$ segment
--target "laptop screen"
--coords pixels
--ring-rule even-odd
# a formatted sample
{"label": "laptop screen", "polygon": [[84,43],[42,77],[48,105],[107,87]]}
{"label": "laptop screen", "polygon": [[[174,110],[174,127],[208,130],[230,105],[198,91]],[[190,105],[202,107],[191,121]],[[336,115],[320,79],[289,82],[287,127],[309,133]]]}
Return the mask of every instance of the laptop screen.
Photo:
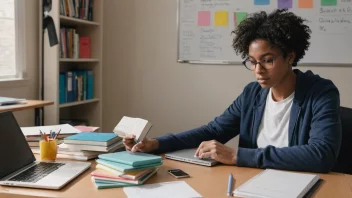
{"label": "laptop screen", "polygon": [[11,112],[0,113],[0,158],[1,162],[0,165],[0,179],[4,177],[35,161],[35,158],[15,118]]}

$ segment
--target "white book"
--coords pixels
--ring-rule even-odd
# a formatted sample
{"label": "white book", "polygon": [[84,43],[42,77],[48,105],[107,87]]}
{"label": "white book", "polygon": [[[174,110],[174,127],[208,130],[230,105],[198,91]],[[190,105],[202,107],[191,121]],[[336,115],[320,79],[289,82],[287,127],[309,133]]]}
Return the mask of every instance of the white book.
{"label": "white book", "polygon": [[298,173],[267,169],[263,171],[246,182],[240,186],[233,192],[235,196],[243,197],[264,198],[283,198],[281,197],[290,198],[301,198],[319,181],[320,177],[314,174]]}
{"label": "white book", "polygon": [[108,146],[101,146],[91,145],[73,144],[65,144],[68,149],[68,150],[73,151],[83,150],[90,151],[110,152],[112,152],[122,147],[123,147],[123,143],[124,142],[120,141]]}
{"label": "white book", "polygon": [[122,137],[126,135],[127,134],[133,134],[136,136],[135,141],[138,142],[143,140],[146,136],[152,126],[152,124],[147,120],[139,118],[135,118],[124,116],[116,126],[113,131],[114,131],[114,133]]}
{"label": "white book", "polygon": [[21,129],[23,133],[26,137],[31,136],[40,136],[40,131],[44,132],[48,135],[50,132],[51,131],[57,133],[60,131],[60,135],[75,134],[80,133],[80,131],[74,127],[68,124],[63,124],[59,125],[42,126],[28,127],[21,127]]}

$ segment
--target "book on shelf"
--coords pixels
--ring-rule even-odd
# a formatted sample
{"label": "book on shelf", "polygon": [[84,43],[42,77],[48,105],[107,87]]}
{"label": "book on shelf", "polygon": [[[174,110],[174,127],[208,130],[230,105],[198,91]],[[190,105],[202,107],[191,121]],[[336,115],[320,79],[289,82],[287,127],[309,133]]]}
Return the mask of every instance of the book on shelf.
{"label": "book on shelf", "polygon": [[91,58],[91,46],[90,37],[86,36],[82,36],[80,37],[79,38],[79,58]]}
{"label": "book on shelf", "polygon": [[162,162],[162,158],[159,156],[146,153],[141,153],[139,152],[133,153],[126,151],[121,151],[123,152],[110,153],[106,154],[102,154],[98,156],[100,160],[101,159],[113,162],[129,165],[136,167],[143,166],[149,164],[153,164]]}
{"label": "book on shelf", "polygon": [[70,17],[77,18],[85,20],[93,21],[93,0],[60,0],[60,15]]}
{"label": "book on shelf", "polygon": [[287,197],[291,197],[300,198],[305,196],[309,191],[320,179],[319,175],[304,173],[299,173],[283,171],[267,169],[258,174],[237,188],[233,192],[235,196],[244,197],[271,197],[276,198]]}
{"label": "book on shelf", "polygon": [[147,120],[139,118],[135,118],[124,116],[123,117],[120,121],[116,126],[113,131],[114,132],[120,136],[122,137],[128,134],[134,134],[135,136],[135,141],[138,142],[143,140],[147,135],[152,126],[152,124]]}
{"label": "book on shelf", "polygon": [[67,144],[76,144],[87,145],[104,146],[108,146],[121,140],[123,139],[117,135],[113,133],[95,132],[90,132],[88,133],[80,133],[64,138],[64,143]]}
{"label": "book on shelf", "polygon": [[86,100],[93,99],[94,97],[94,80],[93,71],[91,70],[71,70],[73,71],[61,72],[59,75],[59,103],[62,104],[66,103]]}

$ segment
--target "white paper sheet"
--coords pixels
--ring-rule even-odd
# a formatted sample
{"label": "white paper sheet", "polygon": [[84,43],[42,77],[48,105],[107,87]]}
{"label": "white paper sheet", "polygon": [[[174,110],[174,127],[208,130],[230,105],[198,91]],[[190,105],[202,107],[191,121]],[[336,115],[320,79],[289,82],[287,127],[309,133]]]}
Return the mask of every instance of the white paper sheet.
{"label": "white paper sheet", "polygon": [[143,186],[127,187],[123,188],[123,189],[126,194],[128,198],[166,198],[164,197],[173,198],[192,198],[203,197],[185,182],[183,181],[177,181],[175,182],[168,182],[152,184],[142,185]]}
{"label": "white paper sheet", "polygon": [[21,127],[21,129],[24,135],[27,136],[39,136],[40,134],[39,130],[46,133],[47,134],[49,134],[51,130],[56,133],[61,129],[60,134],[73,134],[80,133],[80,131],[74,127],[68,124],[64,124],[60,125],[43,126],[29,127]]}

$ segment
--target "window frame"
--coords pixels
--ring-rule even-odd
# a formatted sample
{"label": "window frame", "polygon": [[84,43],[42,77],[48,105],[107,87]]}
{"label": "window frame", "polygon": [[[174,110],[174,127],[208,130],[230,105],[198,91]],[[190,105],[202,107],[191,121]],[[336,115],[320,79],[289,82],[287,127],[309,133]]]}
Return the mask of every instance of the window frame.
{"label": "window frame", "polygon": [[3,76],[0,75],[0,82],[16,81],[25,80],[26,74],[26,41],[26,33],[25,12],[25,2],[27,1],[19,0],[14,0],[14,4],[15,30],[15,65],[16,71],[15,75]]}

